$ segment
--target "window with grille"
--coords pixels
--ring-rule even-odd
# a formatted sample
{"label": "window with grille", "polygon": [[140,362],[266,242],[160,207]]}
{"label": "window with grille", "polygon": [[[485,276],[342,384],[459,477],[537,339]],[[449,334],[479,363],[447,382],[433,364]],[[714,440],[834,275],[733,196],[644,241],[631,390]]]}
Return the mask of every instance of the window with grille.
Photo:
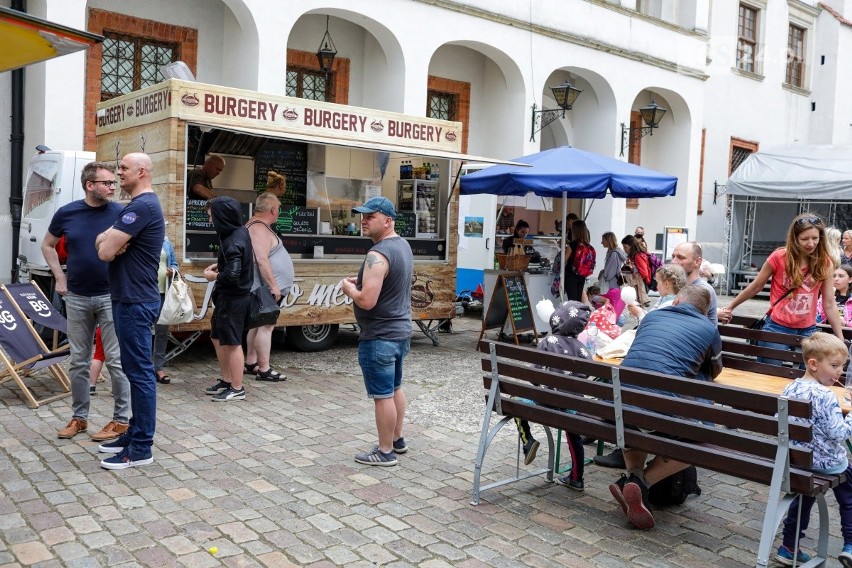
{"label": "window with grille", "polygon": [[738,33],[737,60],[737,68],[749,72],[757,72],[755,60],[757,44],[758,9],[740,3],[739,10]]}
{"label": "window with grille", "polygon": [[746,159],[756,150],[756,148],[733,145],[731,151],[731,155],[730,172],[733,173],[742,163]]}
{"label": "window with grille", "polygon": [[286,95],[288,96],[320,101],[333,101],[331,89],[334,82],[333,73],[330,73],[327,80],[325,74],[321,71],[313,70],[305,68],[289,68],[287,72],[286,85]]}
{"label": "window with grille", "polygon": [[785,80],[787,84],[799,87],[803,87],[804,51],[805,29],[791,24],[790,23],[788,31],[788,48],[787,57],[786,76]]}
{"label": "window with grille", "polygon": [[178,59],[178,45],[153,41],[147,38],[105,33],[106,38],[102,44],[101,77],[101,102],[160,82],[165,79],[160,72],[160,68]]}
{"label": "window with grille", "polygon": [[454,121],[458,120],[456,107],[457,97],[455,94],[429,90],[428,93],[428,100],[427,117],[442,120]]}

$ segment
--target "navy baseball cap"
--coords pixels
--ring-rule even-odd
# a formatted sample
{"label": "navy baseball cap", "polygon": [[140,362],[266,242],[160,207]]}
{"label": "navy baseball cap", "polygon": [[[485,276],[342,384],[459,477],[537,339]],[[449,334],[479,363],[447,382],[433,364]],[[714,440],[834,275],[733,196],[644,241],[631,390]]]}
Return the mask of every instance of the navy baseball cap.
{"label": "navy baseball cap", "polygon": [[393,219],[397,219],[397,214],[393,205],[390,200],[384,197],[374,197],[367,200],[362,206],[351,209],[353,212],[362,213],[372,213],[379,212]]}

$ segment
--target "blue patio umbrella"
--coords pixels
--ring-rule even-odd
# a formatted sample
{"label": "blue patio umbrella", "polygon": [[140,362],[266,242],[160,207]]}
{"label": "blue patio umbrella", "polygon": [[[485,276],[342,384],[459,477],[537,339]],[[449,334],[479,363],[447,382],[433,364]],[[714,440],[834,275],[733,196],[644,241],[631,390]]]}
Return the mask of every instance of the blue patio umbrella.
{"label": "blue patio umbrella", "polygon": [[[510,160],[530,166],[495,165],[461,177],[460,182],[461,195],[484,194],[524,196],[531,192],[538,196],[589,199],[597,199],[605,197],[608,191],[614,198],[641,198],[675,196],[677,184],[676,177],[624,162],[617,159],[567,146],[563,146]],[[564,279],[560,281],[560,295],[564,298]],[[563,199],[563,219],[567,210],[567,199]],[[563,229],[562,240],[563,256],[565,249],[565,232]]]}
{"label": "blue patio umbrella", "polygon": [[510,161],[527,164],[531,167],[503,165],[492,166],[461,177],[461,194],[525,195],[531,192],[544,197],[562,197],[588,199],[604,198],[608,190],[613,197],[626,198],[662,197],[675,195],[678,178],[602,155],[565,146],[514,159]]}

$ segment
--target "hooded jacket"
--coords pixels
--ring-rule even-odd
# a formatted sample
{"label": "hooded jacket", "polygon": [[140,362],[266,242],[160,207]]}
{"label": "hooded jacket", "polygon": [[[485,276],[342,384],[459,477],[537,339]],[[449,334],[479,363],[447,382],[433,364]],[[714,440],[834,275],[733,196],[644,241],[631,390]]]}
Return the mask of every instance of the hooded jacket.
{"label": "hooded jacket", "polygon": [[218,255],[218,274],[214,291],[219,297],[239,297],[248,296],[252,288],[254,263],[253,251],[248,231],[243,224],[242,215],[239,202],[228,196],[214,197],[209,202],[213,226],[220,240],[220,245]]}
{"label": "hooded jacket", "polygon": [[[567,301],[557,307],[551,315],[549,321],[552,332],[537,345],[539,350],[570,356],[590,359],[590,354],[582,343],[577,339],[577,335],[583,331],[588,323],[591,312],[590,308],[581,302]],[[564,371],[560,369],[549,369],[553,371]]]}

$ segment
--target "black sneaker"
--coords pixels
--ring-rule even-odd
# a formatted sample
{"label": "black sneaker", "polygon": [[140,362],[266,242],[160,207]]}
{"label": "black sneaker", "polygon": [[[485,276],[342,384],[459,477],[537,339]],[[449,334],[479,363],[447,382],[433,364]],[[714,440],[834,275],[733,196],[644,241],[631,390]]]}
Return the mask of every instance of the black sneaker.
{"label": "black sneaker", "polygon": [[650,506],[648,498],[648,488],[637,475],[631,475],[623,487],[622,491],[627,507],[626,514],[630,523],[640,530],[647,530],[655,527],[655,520],[650,510]]}
{"label": "black sneaker", "polygon": [[620,506],[625,515],[627,514],[628,506],[623,493],[623,489],[627,481],[627,476],[623,474],[616,482],[609,485],[610,492]]}
{"label": "black sneaker", "polygon": [[245,390],[241,389],[237,390],[229,386],[226,389],[212,397],[212,401],[222,401],[245,400]]}
{"label": "black sneaker", "polygon": [[594,463],[602,467],[620,469],[625,469],[625,464],[622,450],[618,448],[609,454],[604,456],[595,456],[593,459]]}
{"label": "black sneaker", "polygon": [[539,442],[531,437],[523,447],[523,452],[525,457],[524,462],[525,466],[531,464],[534,460],[536,456],[538,450],[540,446]]}
{"label": "black sneaker", "polygon": [[90,385],[89,392],[90,396],[95,396],[97,395],[97,391],[96,386],[92,385],[91,387]]}
{"label": "black sneaker", "polygon": [[205,389],[205,393],[209,395],[215,395],[220,393],[225,390],[229,389],[231,387],[231,383],[224,381],[220,379],[217,383]]}
{"label": "black sneaker", "polygon": [[402,454],[406,453],[408,449],[405,441],[403,436],[398,439],[393,441],[393,449],[396,454]]}
{"label": "black sneaker", "polygon": [[573,480],[570,475],[564,475],[556,478],[556,482],[569,488],[575,491],[582,492],[584,491],[584,484],[583,480]]}
{"label": "black sneaker", "polygon": [[126,448],[129,443],[129,437],[126,433],[111,441],[102,443],[98,447],[98,451],[102,453],[110,453],[114,454],[121,453]]}

